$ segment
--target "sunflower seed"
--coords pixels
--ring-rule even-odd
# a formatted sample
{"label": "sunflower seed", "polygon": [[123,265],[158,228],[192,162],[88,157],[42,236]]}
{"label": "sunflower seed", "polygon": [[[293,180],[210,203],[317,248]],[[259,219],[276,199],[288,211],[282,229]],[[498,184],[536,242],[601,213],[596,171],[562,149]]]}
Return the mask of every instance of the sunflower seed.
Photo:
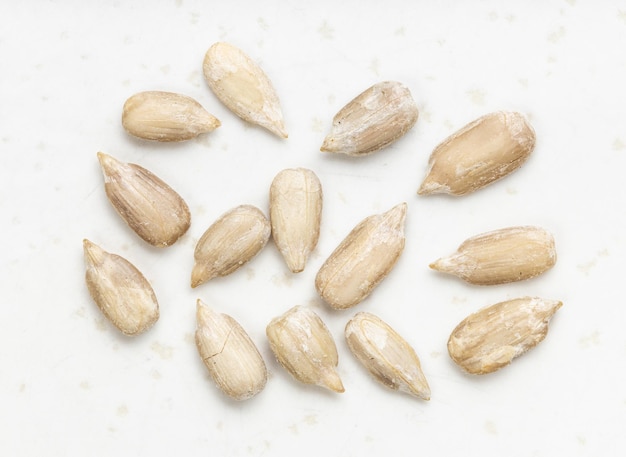
{"label": "sunflower seed", "polygon": [[220,121],[204,109],[197,101],[190,97],[175,93],[159,91],[147,91],[135,94],[128,99],[123,106],[122,125],[129,134],[143,139],[167,142],[188,140],[204,133],[210,132],[220,126]]}
{"label": "sunflower seed", "polygon": [[296,306],[280,316],[272,320],[265,330],[272,350],[280,364],[297,380],[303,383],[317,385],[339,393],[344,392],[344,388],[340,378],[336,371],[338,363],[338,356],[335,343],[328,329],[319,316],[309,309],[301,306]]}
{"label": "sunflower seed", "polygon": [[345,330],[345,337],[351,351],[360,362],[374,377],[379,382],[392,389],[401,391],[425,400],[430,400],[430,388],[421,368],[420,360],[412,347],[394,330],[390,326],[373,314],[365,312],[359,312],[347,324]]}
{"label": "sunflower seed", "polygon": [[272,227],[272,236],[288,267],[294,273],[300,272],[304,270],[308,257],[317,244],[319,238],[322,204],[322,189],[319,180],[313,171],[302,168],[284,170],[277,174],[271,185],[270,192],[270,219]]}
{"label": "sunflower seed", "polygon": [[271,231],[270,223],[259,209],[250,205],[241,205],[225,213],[207,229],[198,242],[194,252],[195,261],[191,277],[191,287],[195,287],[215,277],[228,275],[250,260],[265,246],[269,239]]}
{"label": "sunflower seed", "polygon": [[556,253],[554,239],[551,234],[542,228],[529,226],[520,226],[501,229],[481,234],[464,241],[455,253],[448,257],[441,258],[430,265],[432,269],[457,276],[471,284],[484,285],[500,284],[529,279],[537,276],[550,269],[556,263]]}
{"label": "sunflower seed", "polygon": [[278,96],[268,77],[258,65],[254,62],[242,51],[233,45],[223,42],[218,42],[211,46],[206,53],[203,64],[203,70],[205,78],[210,88],[221,102],[229,109],[245,121],[261,126],[280,137],[287,138],[283,117]]}
{"label": "sunflower seed", "polygon": [[346,154],[354,156],[366,155],[384,148],[400,138],[412,128],[418,119],[418,109],[408,88],[401,83],[393,81],[384,81],[376,84],[367,89],[351,101],[335,115],[330,133],[326,136],[320,151]]}
{"label": "sunflower seed", "polygon": [[535,131],[522,114],[514,112],[496,112],[484,116],[470,123],[449,137],[436,147],[429,158],[429,170],[418,192],[422,195],[445,193],[459,196],[470,193],[502,178],[516,170],[527,160],[535,145]]}
{"label": "sunflower seed", "polygon": [[259,393],[265,386],[267,379],[267,372],[265,363],[256,346],[240,324],[229,315],[217,313],[200,300],[197,300],[197,328],[195,334],[196,345],[201,358],[217,386],[227,395],[236,400],[243,400],[248,399]]}
{"label": "sunflower seed", "polygon": [[514,359],[534,347],[544,339],[548,331],[548,323],[556,311],[562,306],[562,302],[553,300],[546,300],[534,297],[525,297],[498,303],[482,309],[463,320],[452,332],[448,341],[448,352],[453,361],[465,371],[471,374],[486,374],[497,370],[507,365]]}
{"label": "sunflower seed", "polygon": [[336,309],[344,309],[352,307],[364,300],[392,269],[403,250],[405,242],[404,227],[407,204],[402,203],[383,213],[367,217],[356,226],[340,244],[324,263],[317,274],[315,285],[320,296],[332,307]]}
{"label": "sunflower seed", "polygon": [[159,317],[159,308],[156,296],[150,284],[136,267],[123,257],[107,252],[100,247],[84,238],[83,244],[86,272],[85,278],[88,290],[94,301],[108,320],[124,334],[132,336],[139,334],[152,327]]}
{"label": "sunflower seed", "polygon": [[184,200],[170,187],[166,183],[149,171],[139,165],[122,162],[106,154],[99,152],[98,157],[104,176],[106,195],[117,212],[125,221],[143,240],[156,247],[166,247],[174,243],[188,230],[191,220],[189,209]]}

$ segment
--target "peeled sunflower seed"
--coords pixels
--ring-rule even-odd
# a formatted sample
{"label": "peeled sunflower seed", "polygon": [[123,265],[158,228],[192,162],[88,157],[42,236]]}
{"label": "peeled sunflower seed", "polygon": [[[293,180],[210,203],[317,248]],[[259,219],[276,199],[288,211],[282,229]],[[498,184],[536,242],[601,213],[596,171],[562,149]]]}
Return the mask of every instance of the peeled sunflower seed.
{"label": "peeled sunflower seed", "polygon": [[340,378],[336,371],[338,363],[338,356],[335,343],[328,329],[319,316],[309,309],[301,306],[296,306],[280,316],[272,320],[265,330],[272,350],[280,364],[297,380],[303,383],[317,385],[339,393],[345,392]]}
{"label": "peeled sunflower seed", "polygon": [[191,220],[189,208],[183,199],[170,187],[166,183],[149,171],[139,165],[122,162],[100,151],[97,155],[104,175],[105,189],[106,195],[117,212],[125,221],[143,240],[156,247],[167,247],[174,243],[188,230]]}
{"label": "peeled sunflower seed", "polygon": [[270,187],[270,218],[272,229],[272,238],[293,274],[304,270],[308,257],[317,244],[319,238],[322,204],[322,188],[319,180],[313,171],[302,168],[283,170],[276,175]]}
{"label": "peeled sunflower seed", "polygon": [[315,284],[319,295],[332,307],[336,309],[345,309],[356,305],[366,298],[379,283],[384,279],[394,266],[403,250],[405,243],[404,227],[407,204],[402,203],[383,213],[367,217],[356,226],[340,244],[324,263],[317,274]]}
{"label": "peeled sunflower seed", "polygon": [[205,55],[203,66],[204,76],[210,88],[224,105],[242,119],[253,124],[259,125],[280,137],[287,138],[279,99],[275,90],[269,79],[262,69],[242,51],[233,45],[223,42],[219,42],[212,45]]}
{"label": "peeled sunflower seed", "polygon": [[204,363],[217,386],[227,395],[236,400],[244,400],[252,397],[261,391],[265,386],[267,379],[267,372],[265,363],[256,346],[240,324],[229,315],[217,313],[200,300],[197,300],[197,328],[195,334],[196,347]]}
{"label": "peeled sunflower seed", "polygon": [[220,121],[204,109],[197,101],[190,97],[175,93],[159,91],[147,91],[138,93],[127,99],[123,107],[122,124],[125,130],[132,135],[144,139],[165,142],[171,142],[188,140],[201,134],[213,131],[220,126]]}
{"label": "peeled sunflower seed", "polygon": [[132,336],[139,334],[152,327],[159,317],[159,306],[154,292],[150,284],[136,267],[121,256],[107,252],[95,244],[84,238],[83,244],[86,272],[85,279],[90,294],[94,301],[108,320],[114,324],[122,333]]}
{"label": "peeled sunflower seed", "polygon": [[485,374],[493,372],[507,365],[514,359],[534,347],[544,339],[548,331],[548,325],[551,318],[561,306],[563,302],[532,297],[525,297],[498,303],[482,309],[463,320],[452,332],[448,341],[448,352],[453,361],[465,371],[471,374]]}
{"label": "peeled sunflower seed", "polygon": [[442,258],[431,264],[429,268],[454,275],[472,284],[483,285],[494,285],[529,279],[538,276],[551,268],[556,263],[556,253],[554,239],[551,234],[542,228],[529,226],[520,226],[501,229],[477,235],[463,242],[455,253],[448,257]]}
{"label": "peeled sunflower seed", "polygon": [[206,230],[195,247],[194,256],[195,261],[191,277],[191,287],[195,287],[215,277],[228,275],[250,260],[265,246],[269,239],[271,231],[270,223],[259,209],[250,205],[241,205],[225,213]]}
{"label": "peeled sunflower seed", "polygon": [[470,193],[504,177],[517,169],[527,160],[535,145],[535,132],[524,116],[516,112],[495,112],[486,115],[470,123],[446,139],[434,149],[429,160],[429,170],[418,192],[422,195],[445,193],[459,196]]}
{"label": "peeled sunflower seed", "polygon": [[374,377],[377,381],[394,390],[398,390],[425,400],[430,400],[430,388],[421,368],[420,360],[412,347],[394,330],[387,324],[375,315],[365,312],[359,312],[346,324],[345,333],[346,340],[351,351],[359,361]]}
{"label": "peeled sunflower seed", "polygon": [[412,128],[418,119],[418,109],[408,88],[401,83],[393,81],[384,81],[376,84],[367,89],[351,101],[335,115],[330,133],[326,137],[320,150],[324,152],[341,153],[356,156],[368,154],[384,148],[400,138]]}

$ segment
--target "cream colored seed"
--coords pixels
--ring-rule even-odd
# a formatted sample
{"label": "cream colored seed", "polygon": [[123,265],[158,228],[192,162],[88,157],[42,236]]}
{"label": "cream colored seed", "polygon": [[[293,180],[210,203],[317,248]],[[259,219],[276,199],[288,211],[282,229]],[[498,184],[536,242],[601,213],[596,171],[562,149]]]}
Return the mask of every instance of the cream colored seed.
{"label": "cream colored seed", "polygon": [[429,160],[429,170],[418,192],[422,195],[441,193],[460,195],[468,194],[502,178],[519,168],[528,158],[535,146],[535,131],[522,114],[514,112],[496,112],[484,116],[470,123],[446,139],[434,149]]}
{"label": "cream colored seed", "polygon": [[86,272],[85,279],[90,294],[94,301],[108,320],[124,334],[132,336],[140,334],[152,327],[159,317],[159,308],[156,296],[150,284],[136,267],[121,256],[107,252],[95,244],[84,238],[83,244]]}
{"label": "cream colored seed", "polygon": [[265,363],[256,346],[240,324],[229,315],[217,313],[200,300],[197,300],[197,327],[195,335],[196,346],[204,363],[217,386],[227,395],[235,400],[243,400],[248,399],[259,393],[265,387],[267,379],[267,372]]}
{"label": "cream colored seed", "polygon": [[453,330],[448,342],[448,352],[453,361],[465,371],[471,374],[486,374],[497,370],[507,365],[514,359],[534,347],[544,339],[548,331],[548,325],[551,318],[558,309],[562,306],[562,302],[531,297],[525,297],[499,303],[482,309],[466,318]]}
{"label": "cream colored seed", "polygon": [[392,269],[403,250],[405,242],[404,227],[407,205],[403,202],[384,213],[368,217],[359,223],[340,244],[324,263],[317,274],[315,285],[320,296],[332,307],[336,309],[344,309],[352,307],[364,300]]}
{"label": "cream colored seed", "polygon": [[265,330],[272,350],[280,364],[297,380],[303,383],[317,385],[339,393],[344,392],[344,388],[340,378],[336,371],[338,363],[338,356],[335,343],[328,329],[319,316],[309,309],[301,306],[296,306],[280,316],[272,320]]}
{"label": "cream colored seed", "polygon": [[430,388],[421,368],[420,360],[412,347],[394,330],[378,317],[370,313],[359,312],[347,324],[345,330],[345,337],[351,351],[356,357],[374,377],[378,381],[391,389],[401,391],[425,400],[429,400],[431,393]]}
{"label": "cream colored seed", "polygon": [[464,241],[455,253],[448,257],[441,258],[430,265],[432,269],[457,276],[471,284],[484,285],[500,284],[529,279],[538,276],[551,268],[556,263],[556,253],[554,239],[551,234],[542,228],[529,226],[506,228],[481,234]]}
{"label": "cream colored seed", "polygon": [[169,186],[163,181],[152,173],[139,165],[121,162],[109,155],[99,152],[98,157],[104,175],[105,189],[106,195],[117,212],[125,221],[143,240],[156,247],[167,247],[176,242],[189,228],[191,221],[190,211],[184,200]]}
{"label": "cream colored seed", "polygon": [[258,65],[254,62],[242,51],[233,45],[223,42],[218,42],[211,46],[206,53],[203,64],[204,76],[210,88],[221,102],[229,109],[245,121],[261,126],[280,137],[287,138],[288,134],[285,129],[280,103],[276,92],[268,77]]}
{"label": "cream colored seed", "polygon": [[418,109],[408,88],[401,83],[393,81],[386,81],[375,84],[363,92],[351,101],[335,115],[330,133],[326,136],[320,151],[346,154],[354,156],[366,155],[384,148],[400,138],[412,128],[418,119]]}
{"label": "cream colored seed", "polygon": [[289,269],[295,273],[303,271],[310,254],[316,246],[319,238],[322,206],[322,188],[319,180],[313,171],[302,168],[284,170],[277,174],[270,187],[270,219],[272,227],[272,236],[276,245],[286,262]]}
{"label": "cream colored seed", "polygon": [[195,287],[215,277],[227,275],[235,271],[254,257],[265,246],[269,239],[271,231],[270,223],[259,209],[250,205],[241,205],[225,213],[207,229],[198,242],[194,252],[194,265],[191,277],[191,286]]}
{"label": "cream colored seed", "polygon": [[128,99],[123,106],[122,125],[129,134],[144,139],[165,142],[172,142],[188,140],[201,134],[213,131],[220,126],[220,121],[204,109],[197,101],[190,97],[176,93],[157,91],[148,91],[135,94]]}

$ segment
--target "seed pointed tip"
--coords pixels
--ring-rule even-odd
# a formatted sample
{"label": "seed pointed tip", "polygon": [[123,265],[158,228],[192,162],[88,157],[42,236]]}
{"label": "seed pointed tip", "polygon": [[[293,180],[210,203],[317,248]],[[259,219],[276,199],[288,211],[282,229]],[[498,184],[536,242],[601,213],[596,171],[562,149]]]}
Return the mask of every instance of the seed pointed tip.
{"label": "seed pointed tip", "polygon": [[385,215],[388,221],[389,221],[389,225],[396,226],[402,226],[406,218],[407,208],[407,204],[404,202],[395,206],[386,212]]}
{"label": "seed pointed tip", "polygon": [[336,152],[336,142],[333,136],[329,135],[325,137],[325,138],[320,149],[321,152],[332,153]]}
{"label": "seed pointed tip", "polygon": [[421,375],[413,379],[408,385],[408,393],[413,396],[421,399],[427,401],[431,400],[431,391],[427,381],[420,368],[419,373]]}
{"label": "seed pointed tip", "polygon": [[[194,267],[192,271],[190,284],[192,288],[195,288],[204,282],[201,280],[202,273],[197,265]],[[200,302],[198,299],[198,304],[199,306]]]}
{"label": "seed pointed tip", "polygon": [[109,174],[116,168],[115,166],[120,162],[110,155],[102,152],[98,152],[97,155],[98,160],[102,169],[105,174]]}
{"label": "seed pointed tip", "polygon": [[324,372],[320,381],[320,385],[334,392],[339,393],[344,393],[345,389],[341,380],[339,376],[333,369],[329,369]]}
{"label": "seed pointed tip", "polygon": [[275,121],[268,120],[267,124],[261,123],[264,127],[272,133],[279,137],[283,139],[288,139],[288,133],[284,124],[283,120],[273,120]]}
{"label": "seed pointed tip", "polygon": [[426,177],[417,191],[418,195],[422,195],[425,196],[433,194],[442,193],[449,193],[449,188],[433,179],[430,175]]}
{"label": "seed pointed tip", "polygon": [[416,395],[423,400],[428,401],[430,401],[431,397],[431,393],[430,388],[426,387],[427,388],[423,388],[423,387],[416,392]]}
{"label": "seed pointed tip", "polygon": [[433,262],[429,264],[429,268],[441,272],[449,272],[454,269],[454,265],[451,257],[442,257]]}
{"label": "seed pointed tip", "polygon": [[94,243],[87,239],[83,239],[83,248],[84,256],[88,263],[95,264],[99,263],[102,259],[104,252],[104,250]]}

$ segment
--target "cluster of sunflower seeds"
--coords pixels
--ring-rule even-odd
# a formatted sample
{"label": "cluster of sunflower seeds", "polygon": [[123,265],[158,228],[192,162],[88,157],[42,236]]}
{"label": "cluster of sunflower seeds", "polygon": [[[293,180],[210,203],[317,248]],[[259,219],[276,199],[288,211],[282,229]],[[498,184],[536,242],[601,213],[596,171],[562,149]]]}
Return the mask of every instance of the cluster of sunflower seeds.
{"label": "cluster of sunflower seeds", "polygon": [[[290,272],[302,272],[319,239],[323,201],[322,185],[313,170],[298,168],[280,171],[270,185],[269,219],[260,208],[244,204],[229,210],[208,227],[196,244],[190,284],[195,288],[215,277],[229,275],[254,258],[272,237]],[[535,145],[535,131],[519,112],[494,112],[469,123],[437,146],[429,159],[429,169],[417,194],[445,193],[457,196],[469,194],[507,176],[526,162]],[[380,214],[369,215],[356,225],[324,262],[315,277],[315,288],[324,302],[337,311],[353,307],[367,298],[393,269],[404,249],[407,203],[400,203]],[[497,370],[545,339],[550,318],[563,305],[559,301],[525,297],[491,305],[467,317],[452,332],[447,343],[450,358],[469,374],[484,374]],[[454,275],[475,286],[501,284],[533,278],[550,269],[557,262],[553,236],[541,227],[522,226],[501,229],[470,237],[453,253],[430,264],[431,269]],[[147,169],[100,152],[96,155],[103,171],[105,193],[117,213],[141,239],[155,247],[170,247],[190,228],[191,220],[188,205],[171,187]],[[400,82],[384,81],[365,89],[337,113],[320,149],[325,152],[361,156],[379,151],[405,135],[417,122],[419,111],[408,88]],[[220,313],[198,299],[195,338],[198,352],[219,389],[235,400],[249,399],[261,391],[267,383],[267,368],[258,348],[235,318]],[[240,49],[222,41],[208,48],[202,67],[207,84],[218,99],[237,116],[282,138],[288,138],[276,89],[261,68]],[[92,297],[105,316],[124,334],[137,335],[149,329],[159,318],[158,302],[150,284],[133,264],[85,239],[86,284]],[[266,325],[267,342],[280,365],[299,382],[316,385],[339,393],[346,390],[337,370],[339,359],[336,344],[322,319],[308,307],[295,306]],[[345,341],[356,359],[380,384],[429,401],[431,392],[415,349],[387,323],[372,313],[358,312],[345,325]],[[129,134],[142,139],[162,142],[185,141],[220,127],[220,121],[189,96],[167,92],[149,91],[132,95],[123,106],[122,125]]]}

